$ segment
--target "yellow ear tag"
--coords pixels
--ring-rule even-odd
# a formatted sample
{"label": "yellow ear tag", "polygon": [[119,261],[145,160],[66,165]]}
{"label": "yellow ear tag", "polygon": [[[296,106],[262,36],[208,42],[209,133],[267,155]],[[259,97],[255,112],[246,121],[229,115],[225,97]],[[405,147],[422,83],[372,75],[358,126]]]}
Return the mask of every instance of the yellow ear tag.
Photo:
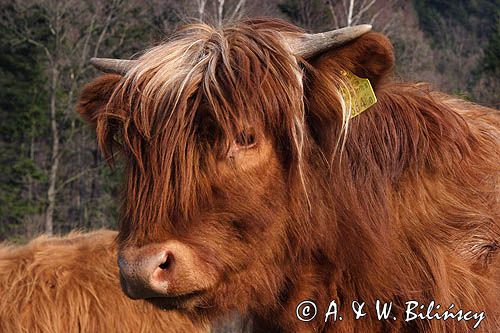
{"label": "yellow ear tag", "polygon": [[377,103],[377,99],[373,89],[370,82],[368,78],[361,78],[357,76],[352,73],[342,70],[341,74],[346,77],[348,81],[347,85],[348,91],[346,88],[342,88],[341,90],[344,100],[348,105],[350,101],[352,110],[351,111],[351,119],[355,117],[372,106]]}

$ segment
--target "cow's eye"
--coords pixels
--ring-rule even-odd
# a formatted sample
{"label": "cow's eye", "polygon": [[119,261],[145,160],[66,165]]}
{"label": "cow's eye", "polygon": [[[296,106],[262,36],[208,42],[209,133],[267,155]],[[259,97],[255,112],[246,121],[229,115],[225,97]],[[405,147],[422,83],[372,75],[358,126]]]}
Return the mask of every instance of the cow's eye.
{"label": "cow's eye", "polygon": [[253,148],[257,146],[257,136],[253,129],[243,131],[239,132],[233,140],[232,144],[228,152],[227,158],[233,159],[241,153],[253,151],[252,147]]}
{"label": "cow's eye", "polygon": [[236,145],[240,148],[250,148],[256,145],[256,137],[253,131],[252,130],[248,130],[248,131],[241,132],[236,136],[235,141],[235,145]]}

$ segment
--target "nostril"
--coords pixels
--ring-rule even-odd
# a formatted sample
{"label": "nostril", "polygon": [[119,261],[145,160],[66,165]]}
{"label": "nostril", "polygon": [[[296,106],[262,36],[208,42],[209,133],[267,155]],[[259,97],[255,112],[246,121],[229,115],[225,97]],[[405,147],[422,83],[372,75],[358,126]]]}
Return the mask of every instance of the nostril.
{"label": "nostril", "polygon": [[171,253],[167,253],[166,258],[159,266],[162,270],[167,270],[171,267],[173,263],[173,259],[174,259],[172,254]]}
{"label": "nostril", "polygon": [[174,275],[177,264],[181,265],[182,257],[175,257],[171,250],[164,247],[156,246],[146,247],[141,253],[135,255],[131,255],[127,258],[125,253],[120,253],[118,257],[118,262],[120,270],[120,282],[123,290],[131,299],[159,297],[168,293],[172,287],[175,276]]}

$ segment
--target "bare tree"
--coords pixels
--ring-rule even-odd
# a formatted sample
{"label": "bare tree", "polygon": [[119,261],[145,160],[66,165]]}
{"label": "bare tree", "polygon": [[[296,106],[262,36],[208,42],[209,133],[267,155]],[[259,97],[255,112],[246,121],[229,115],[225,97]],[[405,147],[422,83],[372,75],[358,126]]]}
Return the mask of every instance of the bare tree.
{"label": "bare tree", "polygon": [[61,57],[61,49],[67,34],[63,30],[63,17],[72,3],[66,2],[50,1],[49,5],[47,9],[48,13],[46,16],[50,28],[50,32],[53,38],[52,46],[48,46],[37,40],[34,33],[28,29],[25,30],[21,29],[18,33],[30,43],[42,49],[46,55],[47,61],[47,70],[50,78],[49,101],[50,126],[52,138],[50,160],[50,166],[48,176],[47,205],[45,217],[45,232],[49,235],[53,235],[53,218],[55,205],[56,189],[56,183],[60,160],[59,136],[59,129],[57,117],[57,95],[60,82],[61,66],[62,68]]}
{"label": "bare tree", "polygon": [[334,28],[339,28],[347,26],[351,26],[361,24],[379,24],[378,31],[386,32],[392,23],[392,19],[387,19],[387,15],[382,14],[387,13],[392,14],[392,9],[395,4],[402,3],[402,0],[326,0],[326,4],[328,8],[332,18]]}
{"label": "bare tree", "polygon": [[[217,27],[221,27],[226,20],[232,20],[236,19],[241,18],[245,10],[246,0],[227,1],[223,0],[194,0],[194,7],[198,18],[201,22],[205,22],[214,23]],[[213,6],[207,6],[207,4],[211,4]],[[184,10],[189,7],[188,5]],[[209,10],[211,7],[211,11]]]}
{"label": "bare tree", "polygon": [[[65,170],[61,170],[61,160],[64,154],[73,148],[77,150],[77,158],[81,159],[81,145],[74,141],[74,136],[81,131],[81,127],[75,121],[74,106],[76,102],[76,93],[85,78],[85,74],[89,68],[88,59],[92,56],[96,56],[108,36],[113,35],[120,38],[114,44],[114,50],[123,43],[126,32],[117,32],[112,26],[128,8],[124,4],[124,0],[100,1],[83,1],[73,0],[65,1],[51,0],[17,1],[14,5],[19,13],[27,12],[33,8],[39,8],[44,18],[50,36],[41,36],[27,23],[10,22],[9,26],[21,42],[24,41],[34,45],[42,50],[45,57],[45,67],[48,80],[48,110],[51,136],[50,141],[50,150],[47,168],[46,206],[44,224],[45,232],[51,236],[54,232],[54,218],[57,202],[57,196],[64,187],[94,170],[95,166],[82,169],[83,163],[78,163]],[[64,142],[60,141],[64,136]]]}
{"label": "bare tree", "polygon": [[204,21],[205,11],[207,0],[196,0],[196,5],[198,14],[198,18],[200,21]]}

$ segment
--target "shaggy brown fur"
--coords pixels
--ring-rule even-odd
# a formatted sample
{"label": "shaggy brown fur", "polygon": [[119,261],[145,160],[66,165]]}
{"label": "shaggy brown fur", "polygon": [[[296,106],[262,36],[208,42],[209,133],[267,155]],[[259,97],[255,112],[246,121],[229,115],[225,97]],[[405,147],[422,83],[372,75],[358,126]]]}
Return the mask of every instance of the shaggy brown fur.
{"label": "shaggy brown fur", "polygon": [[[98,141],[108,157],[114,146],[122,150],[127,170],[118,242],[122,251],[173,240],[186,245],[201,264],[181,270],[192,277],[211,275],[199,291],[186,285],[183,291],[196,293],[175,303],[199,318],[219,317],[234,310],[254,316],[260,325],[271,331],[400,332],[463,332],[471,330],[471,322],[448,320],[417,320],[404,323],[402,310],[409,299],[427,303],[434,300],[446,308],[452,303],[463,310],[486,311],[486,317],[477,331],[492,332],[499,331],[500,268],[499,174],[499,132],[498,112],[430,91],[427,86],[392,82],[393,49],[386,37],[372,32],[355,41],[310,60],[296,59],[289,52],[280,33],[297,34],[300,30],[281,21],[252,20],[219,30],[203,25],[192,25],[180,31],[173,39],[146,52],[127,76],[104,75],[84,88],[78,111],[96,127]],[[339,91],[347,85],[342,69],[370,79],[376,90],[378,103],[354,119],[349,119],[350,111]],[[313,321],[304,324],[295,318],[295,306],[302,300],[315,299],[321,314]],[[376,299],[394,302],[395,321],[375,321],[373,310]],[[344,320],[324,323],[324,314],[331,299],[339,302]],[[372,310],[369,316],[354,321],[350,305],[353,300],[365,301]],[[174,269],[171,278],[177,288],[183,286]],[[241,137],[255,137],[256,145],[247,145]],[[166,307],[158,298],[154,303]]]}
{"label": "shaggy brown fur", "polygon": [[156,309],[145,301],[131,301],[120,291],[116,261],[116,248],[113,243],[117,232],[103,230],[87,234],[73,233],[65,237],[40,237],[23,246],[13,246],[3,245],[0,250],[0,332],[8,333],[31,332],[193,332],[208,332],[207,328],[202,325],[195,325],[182,314],[174,311],[168,312]]}

